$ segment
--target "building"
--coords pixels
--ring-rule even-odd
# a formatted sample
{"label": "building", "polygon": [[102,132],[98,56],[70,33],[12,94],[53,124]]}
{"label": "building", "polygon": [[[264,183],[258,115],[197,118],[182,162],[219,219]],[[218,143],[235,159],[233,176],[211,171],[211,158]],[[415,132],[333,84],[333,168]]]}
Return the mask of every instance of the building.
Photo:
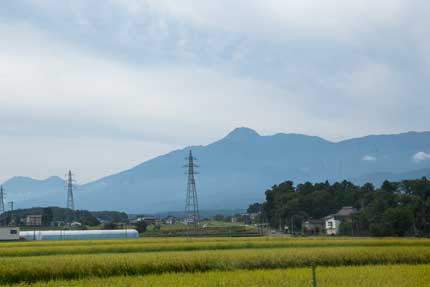
{"label": "building", "polygon": [[63,230],[41,231],[23,231],[19,232],[19,236],[27,240],[60,240],[83,239],[92,239],[115,238],[139,238],[139,233],[134,229],[120,229],[116,230]]}
{"label": "building", "polygon": [[241,214],[236,214],[231,217],[231,222],[234,223],[238,222],[242,222],[245,224],[251,224],[256,221],[257,218],[259,217],[260,213],[243,213]]}
{"label": "building", "polygon": [[320,219],[314,220],[316,219],[311,219],[303,222],[302,227],[303,233],[309,235],[316,235],[321,233],[325,231],[325,220]]}
{"label": "building", "polygon": [[78,228],[82,227],[82,223],[75,221],[70,223],[70,227],[74,228]]}
{"label": "building", "polygon": [[164,221],[165,223],[165,224],[169,225],[173,225],[176,224],[177,220],[178,219],[174,216],[167,216]]}
{"label": "building", "polygon": [[325,218],[325,226],[326,234],[329,235],[334,235],[338,234],[341,221],[338,219],[333,215],[330,215]]}
{"label": "building", "polygon": [[146,217],[138,217],[133,220],[130,221],[130,223],[135,224],[138,222],[143,221],[148,225],[159,225],[161,221],[158,217],[148,216],[144,216]]}
{"label": "building", "polygon": [[49,225],[53,227],[61,227],[66,225],[66,222],[64,221],[51,221]]}
{"label": "building", "polygon": [[20,232],[18,227],[0,227],[0,241],[4,241],[19,240],[20,238]]}
{"label": "building", "polygon": [[30,226],[42,226],[42,215],[27,215],[25,219],[25,225]]}
{"label": "building", "polygon": [[345,218],[350,218],[353,214],[358,213],[356,209],[350,206],[346,206],[348,207],[344,207],[335,214],[329,215],[324,218],[325,222],[325,226],[326,234],[329,235],[337,235],[339,232],[339,228],[343,220],[347,219]]}

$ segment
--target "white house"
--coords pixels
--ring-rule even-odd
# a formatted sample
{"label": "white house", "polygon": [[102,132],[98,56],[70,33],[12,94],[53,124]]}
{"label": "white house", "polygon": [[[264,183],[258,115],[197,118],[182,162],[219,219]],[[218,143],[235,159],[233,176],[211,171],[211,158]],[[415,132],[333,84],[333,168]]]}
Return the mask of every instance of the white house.
{"label": "white house", "polygon": [[325,226],[326,234],[329,235],[334,235],[338,234],[339,230],[339,225],[340,227],[341,222],[338,218],[337,220],[335,215],[330,215],[326,217],[325,218]]}
{"label": "white house", "polygon": [[17,227],[0,227],[0,241],[5,241],[18,240],[20,239],[20,235],[19,228]]}
{"label": "white house", "polygon": [[164,221],[165,221],[165,224],[172,225],[176,224],[177,220],[178,219],[174,216],[170,216],[170,215],[166,217]]}
{"label": "white house", "polygon": [[350,217],[358,211],[356,209],[350,206],[345,206],[347,207],[344,207],[335,214],[329,215],[324,218],[325,222],[325,226],[326,234],[329,235],[337,235],[339,232],[339,228],[341,224],[343,219]]}
{"label": "white house", "polygon": [[82,227],[82,223],[75,221],[70,223],[70,227],[75,228],[77,228]]}

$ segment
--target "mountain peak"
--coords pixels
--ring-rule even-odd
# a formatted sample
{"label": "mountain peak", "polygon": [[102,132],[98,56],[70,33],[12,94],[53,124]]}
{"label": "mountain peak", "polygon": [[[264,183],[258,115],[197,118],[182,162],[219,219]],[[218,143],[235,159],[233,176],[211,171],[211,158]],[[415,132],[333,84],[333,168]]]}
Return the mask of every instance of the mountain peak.
{"label": "mountain peak", "polygon": [[238,127],[240,128],[236,128],[228,134],[226,138],[235,138],[244,139],[252,137],[256,137],[260,136],[255,130],[245,127]]}

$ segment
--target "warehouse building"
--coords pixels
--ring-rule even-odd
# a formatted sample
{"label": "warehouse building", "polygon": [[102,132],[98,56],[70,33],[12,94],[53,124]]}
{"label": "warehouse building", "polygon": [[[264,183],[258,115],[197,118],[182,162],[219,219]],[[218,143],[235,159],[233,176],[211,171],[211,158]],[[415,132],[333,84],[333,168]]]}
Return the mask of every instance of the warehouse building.
{"label": "warehouse building", "polygon": [[25,224],[28,226],[41,226],[42,224],[42,215],[27,215],[27,217],[25,219]]}
{"label": "warehouse building", "polygon": [[6,241],[19,240],[20,238],[20,232],[18,227],[0,227],[0,241]]}
{"label": "warehouse building", "polygon": [[64,230],[42,231],[22,231],[19,233],[21,237],[27,240],[61,240],[82,239],[86,239],[121,238],[139,238],[139,233],[134,229],[123,229],[119,230]]}

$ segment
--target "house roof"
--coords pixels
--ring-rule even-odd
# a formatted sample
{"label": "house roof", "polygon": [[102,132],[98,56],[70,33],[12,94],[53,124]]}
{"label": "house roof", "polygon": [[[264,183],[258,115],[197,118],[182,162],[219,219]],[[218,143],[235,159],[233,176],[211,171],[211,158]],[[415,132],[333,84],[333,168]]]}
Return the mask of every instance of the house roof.
{"label": "house roof", "polygon": [[307,224],[305,223],[312,224],[324,224],[324,220],[322,219],[310,219],[308,220],[307,220],[303,223]]}
{"label": "house roof", "polygon": [[357,212],[357,210],[351,206],[345,206],[347,207],[342,207],[341,210],[340,210],[334,215],[337,216],[349,216]]}
{"label": "house roof", "polygon": [[324,219],[327,219],[333,217],[344,217],[351,216],[353,214],[357,213],[357,209],[351,206],[344,206],[346,207],[342,207],[337,213],[328,215],[329,216],[324,217]]}

